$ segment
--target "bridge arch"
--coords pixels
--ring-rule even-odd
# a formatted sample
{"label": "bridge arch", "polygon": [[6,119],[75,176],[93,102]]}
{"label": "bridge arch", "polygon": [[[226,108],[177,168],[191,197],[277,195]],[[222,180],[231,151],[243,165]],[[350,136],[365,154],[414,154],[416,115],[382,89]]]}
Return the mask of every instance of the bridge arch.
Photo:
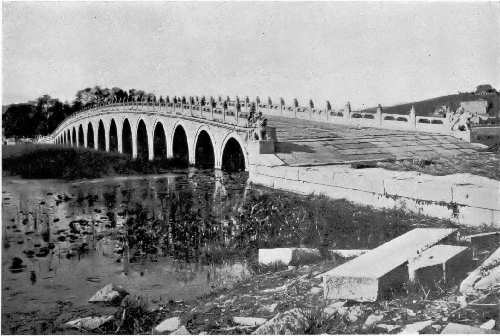
{"label": "bridge arch", "polygon": [[118,151],[118,140],[117,129],[116,124],[114,119],[111,119],[109,131],[109,150],[110,152],[114,152]]}
{"label": "bridge arch", "polygon": [[189,149],[186,130],[184,126],[180,123],[177,123],[174,129],[172,137],[172,155],[173,159],[177,161],[183,165],[189,165]]}
{"label": "bridge arch", "polygon": [[87,126],[87,148],[95,149],[94,136],[94,132],[93,127],[91,122],[89,122]]}
{"label": "bridge arch", "polygon": [[107,150],[106,149],[106,142],[105,129],[104,124],[102,120],[99,120],[98,127],[98,132],[97,149],[103,151]]}
{"label": "bridge arch", "polygon": [[125,118],[122,125],[122,130],[121,134],[122,140],[122,153],[132,156],[132,146],[133,148],[132,135],[131,128],[129,120]]}
{"label": "bridge arch", "polygon": [[148,160],[149,158],[149,149],[148,136],[148,132],[146,124],[143,119],[140,119],[137,125],[136,134],[137,155],[137,159],[142,160]]}
{"label": "bridge arch", "polygon": [[72,130],[72,143],[73,147],[76,147],[77,146],[77,142],[76,133],[75,127],[73,127]]}
{"label": "bridge arch", "polygon": [[153,153],[154,159],[165,159],[167,156],[167,143],[165,129],[162,122],[158,121],[159,122],[156,122],[153,129],[154,129],[153,134]]}
{"label": "bridge arch", "polygon": [[84,133],[82,125],[80,124],[78,128],[78,146],[83,147],[84,145]]}
{"label": "bridge arch", "polygon": [[227,135],[222,144],[220,152],[221,153],[220,160],[220,166],[222,170],[231,172],[238,171],[243,171],[247,169],[248,165],[248,161],[246,153],[244,150],[244,146],[239,136],[235,132],[231,132],[233,133]]}
{"label": "bridge arch", "polygon": [[214,137],[212,136],[208,127],[203,126],[199,128],[197,133],[194,139],[194,143],[193,147],[194,149],[195,165],[201,168],[215,168],[215,158],[216,158]]}

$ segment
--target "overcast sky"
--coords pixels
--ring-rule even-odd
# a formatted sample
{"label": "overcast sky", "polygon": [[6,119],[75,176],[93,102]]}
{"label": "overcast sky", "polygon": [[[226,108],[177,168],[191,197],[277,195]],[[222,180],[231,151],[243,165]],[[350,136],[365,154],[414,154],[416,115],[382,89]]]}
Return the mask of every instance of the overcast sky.
{"label": "overcast sky", "polygon": [[355,107],[385,105],[422,99],[459,91],[472,91],[477,84],[489,83],[500,88],[500,2],[421,3],[339,2],[241,2],[237,3],[217,2],[73,2],[67,3],[3,2],[3,104],[26,101],[46,93],[64,100],[72,100],[77,90],[90,86],[133,88],[142,89],[161,95],[245,95],[277,98],[283,96],[287,101],[296,96],[303,105],[312,97],[318,106],[323,106],[326,98],[339,108],[349,99]]}

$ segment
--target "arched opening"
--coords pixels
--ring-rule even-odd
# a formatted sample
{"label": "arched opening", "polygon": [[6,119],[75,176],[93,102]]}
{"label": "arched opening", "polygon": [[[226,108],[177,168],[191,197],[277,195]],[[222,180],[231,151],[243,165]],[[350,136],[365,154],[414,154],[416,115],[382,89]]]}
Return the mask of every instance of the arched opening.
{"label": "arched opening", "polygon": [[84,145],[84,134],[82,125],[79,126],[78,135],[78,145],[81,147],[85,146]]}
{"label": "arched opening", "polygon": [[118,149],[118,141],[116,124],[114,120],[115,119],[112,119],[110,124],[109,139],[109,148],[110,152],[116,152]]}
{"label": "arched opening", "polygon": [[106,149],[105,142],[105,129],[102,120],[100,120],[98,126],[98,150],[106,151],[104,150]]}
{"label": "arched opening", "polygon": [[71,136],[70,130],[67,130],[66,134],[67,132],[68,145],[72,145]]}
{"label": "arched opening", "polygon": [[215,158],[213,145],[211,139],[209,135],[206,131],[202,130],[199,134],[196,142],[195,151],[195,166],[202,168],[214,168],[215,164]]}
{"label": "arched opening", "polygon": [[93,127],[91,123],[89,123],[87,129],[87,148],[91,148],[93,149],[95,148],[94,139],[94,134]]}
{"label": "arched opening", "polygon": [[73,126],[72,133],[72,144],[75,148],[77,146],[76,131],[74,127]]}
{"label": "arched opening", "polygon": [[154,160],[155,159],[162,159],[166,158],[167,154],[166,145],[166,137],[162,123],[158,122],[154,130],[153,141]]}
{"label": "arched opening", "polygon": [[230,138],[227,142],[223,151],[221,168],[225,171],[233,172],[238,171],[245,171],[245,160],[243,152],[241,147],[237,140]]}
{"label": "arched opening", "polygon": [[189,161],[188,146],[187,137],[185,132],[182,126],[177,126],[174,133],[173,142],[172,147],[173,145],[173,156],[174,160],[176,160],[178,164],[183,165],[188,165]]}
{"label": "arched opening", "polygon": [[138,125],[137,132],[137,159],[145,161],[148,160],[148,139],[146,126],[143,120],[140,120]]}
{"label": "arched opening", "polygon": [[123,124],[122,131],[122,150],[124,154],[132,155],[132,136],[130,124],[128,120],[129,119],[125,119]]}

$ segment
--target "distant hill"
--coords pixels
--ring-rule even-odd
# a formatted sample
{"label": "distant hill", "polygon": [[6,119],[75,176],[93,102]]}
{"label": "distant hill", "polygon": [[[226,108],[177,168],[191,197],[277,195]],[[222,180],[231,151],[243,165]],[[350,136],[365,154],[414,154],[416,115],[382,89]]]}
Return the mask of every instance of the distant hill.
{"label": "distant hill", "polygon": [[[384,113],[395,114],[408,114],[413,104],[415,108],[416,114],[418,116],[431,116],[436,109],[444,105],[449,106],[454,111],[460,106],[460,102],[465,101],[487,100],[489,104],[488,114],[493,117],[500,117],[500,95],[497,91],[492,93],[480,95],[475,93],[461,93],[433,98],[409,103],[400,104],[392,106],[382,107]],[[371,107],[362,111],[371,112],[375,112],[377,107]]]}

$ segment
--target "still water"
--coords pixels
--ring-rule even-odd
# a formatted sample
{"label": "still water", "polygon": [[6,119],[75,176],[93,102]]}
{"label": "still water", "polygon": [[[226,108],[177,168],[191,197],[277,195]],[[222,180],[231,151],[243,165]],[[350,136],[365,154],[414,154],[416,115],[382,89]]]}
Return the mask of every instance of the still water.
{"label": "still water", "polygon": [[313,202],[302,197],[249,185],[246,173],[228,174],[219,171],[190,169],[155,176],[120,177],[74,181],[3,178],[2,241],[2,314],[32,313],[62,302],[70,302],[72,307],[84,306],[94,293],[110,282],[124,287],[131,293],[146,296],[156,305],[173,300],[188,300],[209,292],[213,288],[227,285],[251,276],[259,247],[308,246],[335,248],[372,248],[416,226],[419,218],[407,218],[398,213],[372,211],[341,201]]}

